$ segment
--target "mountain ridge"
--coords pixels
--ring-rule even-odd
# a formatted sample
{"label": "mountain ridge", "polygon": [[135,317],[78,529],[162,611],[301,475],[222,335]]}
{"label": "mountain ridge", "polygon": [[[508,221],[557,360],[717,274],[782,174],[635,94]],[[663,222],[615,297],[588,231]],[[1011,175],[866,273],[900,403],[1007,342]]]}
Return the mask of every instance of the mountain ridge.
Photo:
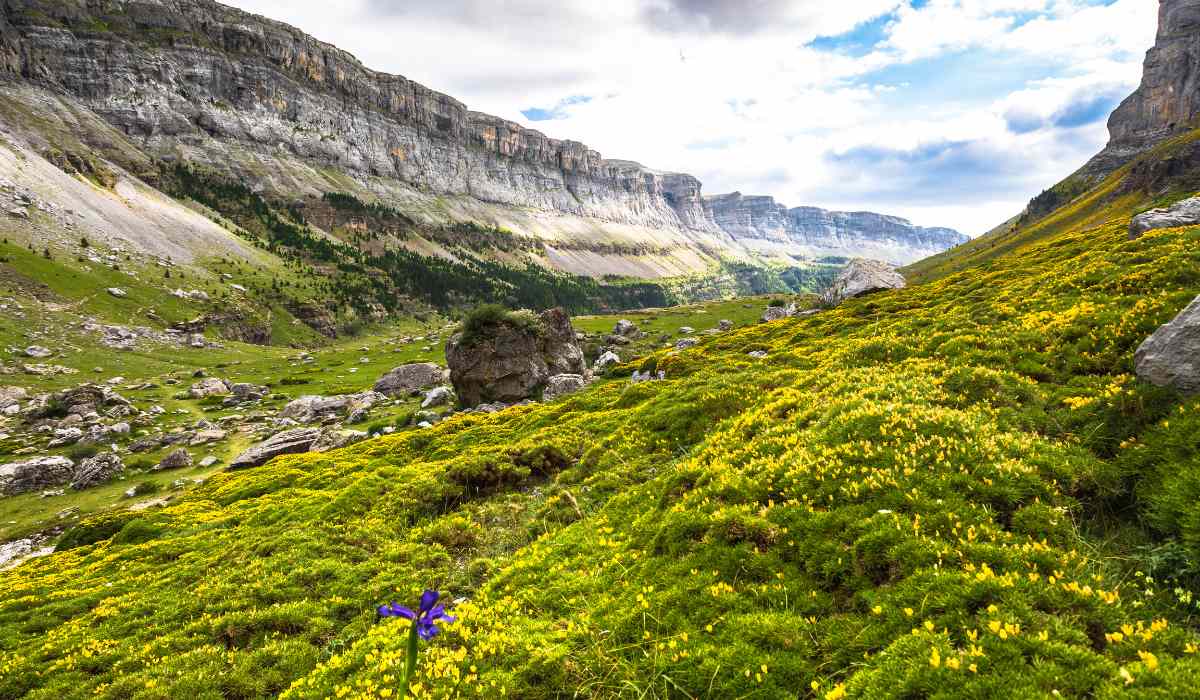
{"label": "mountain ridge", "polygon": [[[366,201],[377,199],[434,223],[468,220],[550,240],[648,242],[685,245],[693,254],[641,272],[648,276],[699,272],[723,257],[743,261],[756,254],[756,243],[746,245],[718,225],[705,207],[701,182],[692,175],[648,168],[632,160],[608,159],[579,141],[554,139],[520,124],[473,110],[455,98],[400,76],[374,71],[347,52],[288,25],[208,0],[152,2],[6,0],[0,34],[0,72],[70,95],[110,123],[153,157],[202,164],[286,199],[344,189]],[[594,261],[564,268],[574,274],[609,275],[629,268],[617,260],[610,267]],[[938,252],[918,244],[897,263]],[[787,249],[769,251],[788,260]]]}

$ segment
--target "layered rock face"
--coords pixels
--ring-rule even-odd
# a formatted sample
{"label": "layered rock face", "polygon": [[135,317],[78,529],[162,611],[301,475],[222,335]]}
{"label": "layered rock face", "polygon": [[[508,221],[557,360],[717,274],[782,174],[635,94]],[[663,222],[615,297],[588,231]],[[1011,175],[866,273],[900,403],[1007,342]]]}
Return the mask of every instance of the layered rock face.
{"label": "layered rock face", "polygon": [[[553,139],[513,122],[468,109],[463,103],[399,76],[371,71],[349,54],[286,25],[208,0],[0,0],[0,98],[38,106],[59,121],[72,124],[79,114],[98,115],[110,136],[81,129],[78,138],[130,173],[154,173],[153,162],[184,160],[216,171],[288,202],[337,191],[376,198],[427,223],[474,221],[545,239],[547,264],[575,274],[659,277],[703,272],[721,258],[751,260],[755,252],[776,256],[869,256],[903,263],[940,251],[963,240],[946,231],[919,229],[895,217],[785,209],[768,197],[702,197],[702,185],[693,175],[655,171],[632,161],[607,159],[580,142]],[[650,253],[603,253],[613,245],[657,251]],[[39,112],[16,127],[31,129],[46,115]],[[128,140],[132,150],[114,144]]]}
{"label": "layered rock face", "polygon": [[747,196],[736,193],[704,197],[705,208],[720,227],[751,248],[764,252],[782,252],[813,257],[836,256],[846,257],[865,256],[883,259],[896,264],[905,264],[966,242],[967,236],[951,229],[919,227],[902,218],[867,212],[835,212],[813,207],[788,208],[767,196]]}
{"label": "layered rock face", "polygon": [[[655,172],[630,161],[606,160],[582,143],[552,139],[512,122],[469,110],[459,101],[398,76],[371,71],[346,52],[319,42],[294,28],[205,0],[5,0],[0,29],[0,70],[70,93],[155,155],[172,157],[182,152],[192,159],[248,177],[254,164],[226,157],[233,145],[269,158],[280,149],[305,161],[365,175],[388,177],[437,193],[469,195],[482,201],[552,210],[630,224],[668,228],[716,229],[705,219],[699,198],[700,182],[688,175]],[[287,192],[286,174],[278,173],[263,185]]]}
{"label": "layered rock face", "polygon": [[1091,176],[1104,176],[1163,139],[1195,127],[1195,121],[1200,108],[1200,3],[1196,0],[1160,0],[1158,32],[1155,45],[1146,56],[1142,81],[1139,88],[1116,109],[1109,119],[1110,141],[1106,149],[1085,166],[1084,173]]}

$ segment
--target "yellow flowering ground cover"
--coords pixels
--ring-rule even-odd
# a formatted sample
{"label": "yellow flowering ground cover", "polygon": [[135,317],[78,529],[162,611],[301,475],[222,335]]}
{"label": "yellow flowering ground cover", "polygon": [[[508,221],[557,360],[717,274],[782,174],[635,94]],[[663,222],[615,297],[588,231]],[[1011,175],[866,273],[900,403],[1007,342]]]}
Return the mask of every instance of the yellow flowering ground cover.
{"label": "yellow flowering ground cover", "polygon": [[664,351],[645,362],[666,372],[666,381],[634,384],[616,376],[566,400],[444,422],[328,454],[285,457],[259,468],[220,474],[168,509],[101,516],[68,531],[58,553],[0,574],[0,698],[399,698],[406,645],[402,624],[376,618],[375,605],[439,588],[458,619],[425,645],[413,692],[419,697],[894,698],[1190,697],[1200,685],[1195,587],[1200,578],[1200,403],[1136,381],[1131,360],[1138,343],[1200,293],[1200,228],[1164,230],[1127,242],[1128,209],[1114,206],[1106,219],[1075,226],[936,281],[857,300],[810,318],[761,325],[708,339],[691,351]]}

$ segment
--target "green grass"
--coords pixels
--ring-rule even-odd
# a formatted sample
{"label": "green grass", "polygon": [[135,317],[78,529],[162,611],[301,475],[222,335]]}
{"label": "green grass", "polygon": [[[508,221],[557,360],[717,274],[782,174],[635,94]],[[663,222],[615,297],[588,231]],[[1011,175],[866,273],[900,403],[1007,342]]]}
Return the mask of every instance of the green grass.
{"label": "green grass", "polygon": [[[460,620],[424,648],[417,683],[428,697],[803,697],[1187,697],[1200,681],[1195,591],[1200,549],[1190,518],[1199,403],[1141,383],[1132,376],[1132,351],[1200,288],[1200,228],[1161,231],[1127,242],[1129,203],[1118,198],[1094,209],[1059,213],[1062,224],[980,264],[910,288],[857,300],[810,318],[755,325],[768,299],[627,315],[653,335],[732,320],[739,327],[684,352],[646,346],[668,380],[634,385],[613,378],[562,401],[452,420],[326,454],[285,457],[256,469],[219,473],[161,510],[81,524],[72,548],[0,574],[0,697],[53,698],[397,697],[405,641],[396,624],[376,620],[373,606],[436,587],[453,600]],[[339,387],[356,349],[347,346],[321,361],[323,387]],[[576,319],[589,332],[609,332],[617,315]],[[234,366],[280,377],[278,360]]]}

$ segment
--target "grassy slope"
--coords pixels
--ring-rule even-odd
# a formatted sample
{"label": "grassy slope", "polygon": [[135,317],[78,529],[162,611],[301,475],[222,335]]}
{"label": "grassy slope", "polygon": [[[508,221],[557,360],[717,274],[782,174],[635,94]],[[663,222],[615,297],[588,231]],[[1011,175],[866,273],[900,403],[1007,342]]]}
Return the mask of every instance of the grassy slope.
{"label": "grassy slope", "polygon": [[[220,474],[164,510],[97,520],[70,535],[79,546],[0,574],[0,697],[75,698],[395,697],[404,643],[395,624],[375,621],[373,606],[388,599],[410,600],[426,585],[469,599],[456,607],[461,619],[426,649],[420,684],[432,696],[556,697],[566,692],[605,697],[1048,697],[1182,697],[1200,683],[1192,586],[1200,557],[1188,499],[1200,489],[1195,442],[1200,407],[1132,379],[1132,350],[1193,297],[1200,282],[1200,229],[1166,230],[1127,243],[1128,204],[1120,200],[1022,245],[1020,256],[996,256],[984,266],[903,291],[858,300],[815,318],[757,326],[708,340],[695,350],[659,357],[669,381],[633,385],[614,379],[558,403],[453,419],[433,429],[379,439],[339,453],[284,458],[258,469]],[[745,355],[756,348],[771,353],[764,362]]]}
{"label": "grassy slope", "polygon": [[[1200,138],[1200,129],[1167,140],[1120,168],[1070,203],[1027,225],[1018,225],[1018,217],[967,243],[916,263],[902,270],[910,281],[922,282],[983,265],[1004,255],[1020,255],[1032,246],[1066,232],[1098,226],[1115,212],[1143,211],[1156,206],[1163,206],[1193,193],[1172,191],[1157,197],[1151,197],[1138,191],[1123,191],[1122,186],[1133,170],[1142,163],[1164,160]],[[1071,177],[1060,186],[1070,188]]]}

